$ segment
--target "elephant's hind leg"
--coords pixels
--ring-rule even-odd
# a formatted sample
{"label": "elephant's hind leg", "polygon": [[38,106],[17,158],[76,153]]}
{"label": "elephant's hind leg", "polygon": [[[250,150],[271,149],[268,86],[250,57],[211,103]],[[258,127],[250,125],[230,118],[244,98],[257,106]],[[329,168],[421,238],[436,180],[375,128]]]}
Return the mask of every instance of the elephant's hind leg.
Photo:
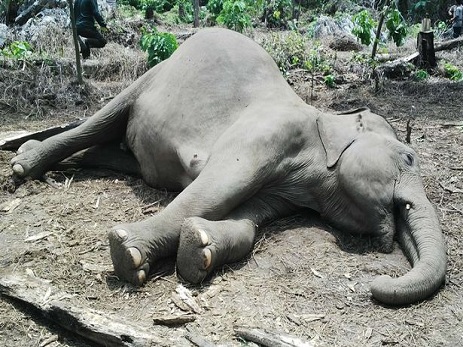
{"label": "elephant's hind leg", "polygon": [[133,154],[129,151],[122,148],[119,142],[118,142],[95,146],[77,153],[52,167],[53,170],[65,170],[69,168],[82,168],[105,169],[137,176],[141,176],[140,166]]}
{"label": "elephant's hind leg", "polygon": [[181,230],[179,247],[177,255],[177,271],[179,276],[192,283],[199,283],[205,279],[213,270],[225,264],[235,262],[244,258],[252,248],[256,231],[256,227],[253,221],[246,219],[237,220],[211,221],[197,217],[193,217],[185,220]]}

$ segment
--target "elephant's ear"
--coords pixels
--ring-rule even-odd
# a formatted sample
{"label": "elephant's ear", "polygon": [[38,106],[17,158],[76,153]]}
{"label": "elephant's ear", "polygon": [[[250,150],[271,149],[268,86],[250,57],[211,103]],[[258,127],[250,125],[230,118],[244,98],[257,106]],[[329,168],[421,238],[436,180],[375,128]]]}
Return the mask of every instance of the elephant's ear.
{"label": "elephant's ear", "polygon": [[350,114],[330,115],[323,116],[317,119],[317,122],[319,134],[326,153],[327,161],[327,167],[331,168],[336,164],[342,154],[355,140],[365,129],[362,119],[361,113],[354,114],[348,113]]}

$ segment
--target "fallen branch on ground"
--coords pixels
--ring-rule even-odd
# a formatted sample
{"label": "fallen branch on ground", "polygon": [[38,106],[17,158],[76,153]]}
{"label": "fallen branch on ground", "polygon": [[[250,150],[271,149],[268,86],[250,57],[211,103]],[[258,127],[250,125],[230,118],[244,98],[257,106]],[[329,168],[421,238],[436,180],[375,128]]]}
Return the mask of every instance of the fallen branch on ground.
{"label": "fallen branch on ground", "polygon": [[313,344],[310,342],[301,340],[300,338],[295,337],[284,334],[280,334],[269,332],[259,329],[254,328],[236,327],[235,330],[235,334],[239,337],[245,340],[249,341],[254,342],[263,346],[274,347],[313,347]]}
{"label": "fallen branch on ground", "polygon": [[105,346],[138,346],[167,345],[154,335],[148,330],[124,318],[124,320],[118,320],[117,318],[95,310],[81,304],[77,305],[66,302],[72,296],[50,285],[49,281],[30,276],[24,277],[11,275],[0,278],[0,293],[8,297],[13,298],[30,305],[37,309],[44,316],[62,327],[87,339]]}

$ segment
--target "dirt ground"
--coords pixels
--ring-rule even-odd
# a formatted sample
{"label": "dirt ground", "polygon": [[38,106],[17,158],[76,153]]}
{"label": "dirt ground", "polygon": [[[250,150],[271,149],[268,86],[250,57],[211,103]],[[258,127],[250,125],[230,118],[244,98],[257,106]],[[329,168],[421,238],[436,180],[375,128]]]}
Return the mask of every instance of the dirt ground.
{"label": "dirt ground", "polygon": [[[175,275],[172,262],[166,262],[166,267],[142,288],[135,288],[120,281],[113,275],[106,232],[116,223],[139,220],[161,211],[176,195],[147,187],[142,180],[108,171],[70,171],[49,173],[62,186],[59,190],[41,181],[27,181],[13,192],[9,179],[11,152],[0,151],[0,245],[0,273],[33,276],[48,280],[54,286],[70,294],[72,302],[104,312],[133,325],[148,329],[160,339],[152,345],[177,346],[192,346],[185,336],[188,331],[215,345],[253,346],[235,337],[235,327],[244,326],[293,335],[318,346],[463,346],[463,168],[463,84],[440,78],[431,78],[424,82],[382,80],[379,91],[374,93],[372,84],[361,80],[346,69],[344,83],[332,90],[318,83],[313,93],[308,75],[295,74],[290,79],[293,87],[302,98],[325,110],[339,111],[366,105],[390,121],[401,140],[405,140],[409,120],[411,128],[411,146],[417,151],[428,196],[438,211],[448,248],[448,268],[445,285],[431,299],[406,307],[386,307],[371,299],[368,284],[379,274],[401,275],[410,268],[398,245],[390,255],[369,251],[367,238],[353,237],[332,229],[314,215],[292,217],[262,228],[252,254],[245,261],[221,269],[208,281],[197,287],[182,283],[192,294],[198,306],[195,310],[182,307],[175,294],[180,281]],[[0,346],[93,346],[90,342],[61,328],[24,304],[2,297],[0,301]],[[76,119],[84,113],[89,114],[103,104],[101,100],[91,104],[50,108],[46,116],[26,118],[0,111],[1,122],[0,133],[15,130],[34,130]],[[172,326],[154,324],[153,317],[189,312],[196,318],[193,322]],[[102,90],[105,85],[89,80]]]}

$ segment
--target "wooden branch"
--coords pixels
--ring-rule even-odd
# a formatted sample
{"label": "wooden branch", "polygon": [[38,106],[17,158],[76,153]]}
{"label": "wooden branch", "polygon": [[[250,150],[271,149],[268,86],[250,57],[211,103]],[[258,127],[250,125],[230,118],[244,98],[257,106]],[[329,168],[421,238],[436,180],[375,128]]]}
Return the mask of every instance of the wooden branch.
{"label": "wooden branch", "polygon": [[201,336],[193,332],[189,331],[186,335],[185,333],[185,338],[189,341],[195,346],[200,347],[216,347],[216,345],[208,341]]}
{"label": "wooden branch", "polygon": [[239,337],[245,340],[249,341],[254,342],[263,346],[272,347],[313,347],[312,342],[304,341],[296,337],[290,336],[289,335],[266,332],[266,331],[254,328],[236,327],[235,330],[235,334]]}
{"label": "wooden branch", "polygon": [[0,294],[7,296],[33,306],[42,313],[42,315],[64,328],[84,338],[105,346],[148,346],[169,345],[167,341],[163,341],[153,334],[149,330],[129,321],[126,317],[122,319],[90,308],[80,303],[76,305],[66,302],[73,296],[52,286],[48,281],[30,276],[25,277],[9,275],[0,278]]}
{"label": "wooden branch", "polygon": [[49,128],[35,132],[31,133],[22,133],[19,135],[2,139],[0,137],[0,150],[9,150],[13,151],[18,149],[22,144],[32,139],[42,141],[50,137],[55,135],[66,131],[76,127],[83,123],[87,119],[81,119],[76,121],[62,125]]}
{"label": "wooden branch", "polygon": [[406,143],[410,144],[411,142],[411,138],[412,128],[410,124],[411,124],[411,120],[409,119],[407,120],[406,129]]}
{"label": "wooden branch", "polygon": [[[406,57],[401,57],[397,54],[381,54],[377,55],[377,61],[383,63],[387,62],[392,63],[398,64],[406,62],[411,62],[418,57],[418,51]],[[463,35],[458,38],[446,41],[438,42],[434,42],[434,50],[435,52],[439,51],[448,50],[459,47],[461,45],[463,45]]]}
{"label": "wooden branch", "polygon": [[153,320],[154,324],[160,325],[171,326],[181,325],[192,322],[196,320],[196,316],[195,316],[191,314],[178,314],[174,315],[170,315],[160,316],[153,317]]}
{"label": "wooden branch", "polygon": [[439,182],[439,184],[441,187],[443,189],[448,192],[453,194],[458,193],[463,193],[463,191],[462,189],[446,186],[441,182]]}

